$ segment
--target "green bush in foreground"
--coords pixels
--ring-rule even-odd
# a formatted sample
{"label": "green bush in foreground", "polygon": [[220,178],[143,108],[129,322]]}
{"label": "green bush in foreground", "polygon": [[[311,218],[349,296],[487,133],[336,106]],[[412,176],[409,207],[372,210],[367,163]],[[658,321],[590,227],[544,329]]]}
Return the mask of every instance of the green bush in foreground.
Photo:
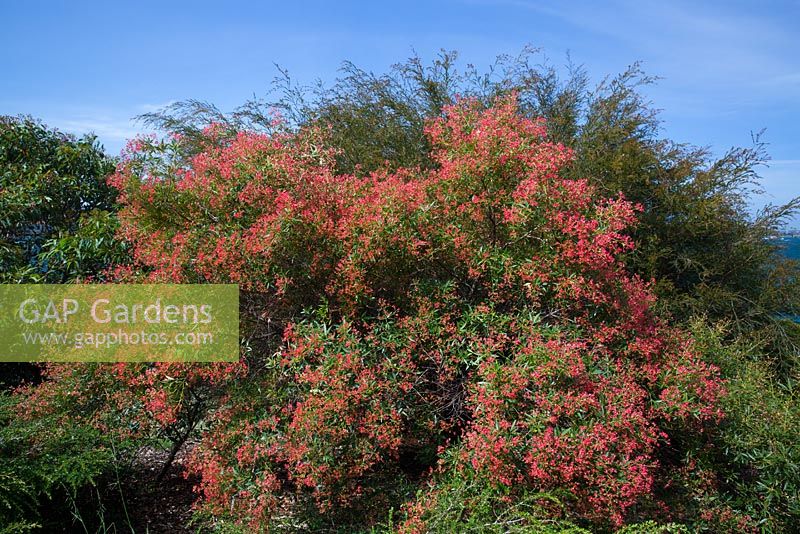
{"label": "green bush in foreground", "polygon": [[25,410],[13,396],[3,392],[0,396],[0,526],[1,533],[67,529],[85,522],[91,525],[103,520],[101,489],[118,468],[118,453],[121,448],[96,428],[78,423],[63,413],[38,414],[32,417],[24,414]]}

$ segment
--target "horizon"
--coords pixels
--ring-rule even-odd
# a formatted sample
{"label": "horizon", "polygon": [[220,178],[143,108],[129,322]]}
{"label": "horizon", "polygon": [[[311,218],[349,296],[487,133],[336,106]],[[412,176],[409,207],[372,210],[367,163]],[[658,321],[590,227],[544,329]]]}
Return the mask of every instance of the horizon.
{"label": "horizon", "polygon": [[[517,54],[527,45],[538,46],[554,65],[564,65],[568,53],[576,65],[584,66],[592,83],[623,71],[629,65],[640,60],[646,73],[662,79],[643,92],[661,112],[663,137],[708,148],[717,157],[733,146],[750,146],[752,132],[763,130],[772,162],[761,170],[764,195],[753,197],[751,211],[767,203],[782,204],[799,195],[800,149],[795,133],[800,114],[800,59],[791,52],[800,32],[791,22],[800,18],[800,2],[766,2],[767,10],[744,2],[662,3],[616,0],[613,6],[576,2],[556,7],[528,0],[453,0],[429,3],[375,4],[356,2],[334,6],[318,2],[250,6],[245,2],[232,2],[223,10],[208,2],[158,4],[148,1],[133,5],[25,3],[0,5],[7,32],[0,39],[6,74],[0,82],[0,115],[30,115],[59,130],[80,135],[94,132],[109,154],[118,154],[126,140],[148,130],[132,118],[179,100],[207,100],[227,112],[254,96],[266,96],[280,64],[297,84],[332,83],[342,62],[347,61],[378,74],[415,53],[429,62],[439,50],[459,50],[461,62],[485,70],[499,54]],[[786,227],[800,231],[800,215],[795,216]]]}

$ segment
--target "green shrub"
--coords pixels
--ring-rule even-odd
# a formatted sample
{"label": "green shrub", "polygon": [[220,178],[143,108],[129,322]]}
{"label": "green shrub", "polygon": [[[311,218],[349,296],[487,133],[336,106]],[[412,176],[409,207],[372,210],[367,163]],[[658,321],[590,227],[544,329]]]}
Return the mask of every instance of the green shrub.
{"label": "green shrub", "polygon": [[762,358],[760,348],[746,337],[735,343],[723,343],[724,331],[722,327],[710,328],[696,321],[694,330],[705,354],[717,364],[728,379],[723,405],[727,416],[711,449],[704,455],[708,467],[717,473],[719,492],[714,499],[742,513],[750,516],[763,532],[788,532],[800,523],[800,443],[797,436],[800,431],[800,392],[797,388],[797,376],[787,381],[778,381],[773,366]]}
{"label": "green shrub", "polygon": [[[78,518],[82,512],[94,516],[101,505],[96,501],[87,502],[86,495],[98,494],[99,486],[115,472],[117,457],[117,447],[97,429],[78,424],[61,413],[39,414],[35,417],[27,417],[20,412],[19,399],[5,393],[0,395],[0,523],[7,529],[0,532],[23,532],[39,526],[57,529],[68,528],[73,517]],[[81,503],[88,503],[88,508]]]}

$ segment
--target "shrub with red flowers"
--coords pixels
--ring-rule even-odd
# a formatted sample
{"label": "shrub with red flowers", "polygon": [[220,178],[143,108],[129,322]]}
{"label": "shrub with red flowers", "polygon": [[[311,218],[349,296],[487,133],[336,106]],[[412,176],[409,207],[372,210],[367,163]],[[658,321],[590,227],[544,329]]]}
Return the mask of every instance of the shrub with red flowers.
{"label": "shrub with red flowers", "polygon": [[[459,477],[490,493],[497,509],[513,507],[535,495],[562,495],[563,507],[552,514],[599,527],[619,526],[647,510],[659,510],[665,459],[676,435],[699,435],[722,416],[717,401],[723,389],[716,369],[702,361],[689,338],[651,313],[654,298],[647,283],[626,271],[625,259],[633,244],[626,234],[639,208],[622,198],[601,198],[588,181],[567,179],[560,174],[573,158],[570,149],[548,141],[544,122],[520,117],[514,95],[498,99],[489,110],[467,99],[451,107],[426,127],[436,164],[433,170],[401,169],[360,176],[338,174],[323,129],[266,135],[209,127],[201,152],[184,158],[180,139],[136,141],[110,182],[121,191],[121,235],[131,243],[136,265],[117,273],[118,279],[202,283],[239,283],[242,296],[242,357],[240,365],[102,366],[155,427],[173,427],[189,415],[202,421],[189,469],[199,476],[200,508],[213,517],[253,527],[341,524],[349,517],[367,524],[385,520],[390,508],[403,509],[402,531],[426,531],[439,520],[447,481]],[[458,521],[467,521],[478,509],[465,505]]]}

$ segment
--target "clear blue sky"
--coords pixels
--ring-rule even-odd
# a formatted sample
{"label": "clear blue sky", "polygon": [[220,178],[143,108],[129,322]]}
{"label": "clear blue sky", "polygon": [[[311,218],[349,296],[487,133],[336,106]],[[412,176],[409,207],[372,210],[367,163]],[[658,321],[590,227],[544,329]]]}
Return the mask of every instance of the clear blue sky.
{"label": "clear blue sky", "polygon": [[[577,1],[495,0],[312,2],[203,2],[22,1],[0,0],[0,114],[31,114],[60,129],[77,133],[94,131],[112,154],[140,129],[130,118],[172,101],[193,98],[211,101],[223,109],[231,109],[255,94],[264,95],[276,73],[274,62],[283,66],[299,83],[333,79],[343,59],[379,73],[414,51],[429,59],[441,48],[459,50],[464,61],[486,67],[498,53],[517,53],[526,44],[542,47],[553,62],[560,64],[569,50],[574,62],[584,65],[595,81],[641,59],[647,73],[664,77],[648,94],[662,112],[665,136],[708,147],[718,154],[732,146],[750,144],[750,132],[765,128],[773,163],[762,172],[767,193],[759,202],[782,203],[800,192],[800,1],[674,1],[616,0],[605,2]],[[791,225],[800,228],[800,217]]]}

